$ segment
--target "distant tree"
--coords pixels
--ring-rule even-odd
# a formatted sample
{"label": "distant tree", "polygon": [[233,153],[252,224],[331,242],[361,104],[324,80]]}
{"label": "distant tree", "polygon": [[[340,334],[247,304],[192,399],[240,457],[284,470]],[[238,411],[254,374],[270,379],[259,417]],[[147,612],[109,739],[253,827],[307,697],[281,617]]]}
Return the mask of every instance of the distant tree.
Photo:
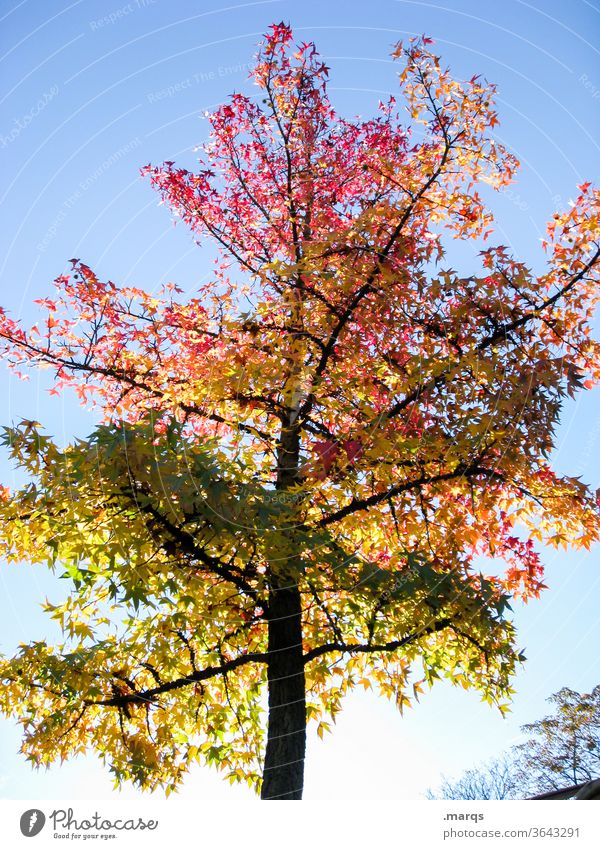
{"label": "distant tree", "polygon": [[426,795],[431,799],[459,799],[476,800],[525,798],[600,778],[600,685],[588,694],[582,694],[564,687],[547,700],[557,706],[555,713],[522,727],[522,731],[532,739],[513,747],[505,754],[481,766],[468,770],[455,781],[444,779],[437,791],[428,790]]}
{"label": "distant tree", "polygon": [[439,788],[435,791],[430,789],[426,793],[427,798],[432,799],[463,800],[497,800],[519,798],[520,794],[520,787],[514,758],[511,753],[507,753],[486,763],[481,766],[467,770],[460,777],[454,781],[444,778]]}
{"label": "distant tree", "polygon": [[[236,94],[210,116],[210,135],[195,173],[168,163],[143,170],[178,219],[222,251],[211,277],[188,299],[171,284],[159,292],[112,283],[78,260],[56,282],[56,296],[42,300],[43,318],[28,329],[0,310],[2,353],[15,368],[45,366],[56,376],[55,392],[72,385],[82,400],[99,403],[105,423],[89,440],[60,449],[31,421],[6,433],[12,455],[30,479],[24,488],[0,498],[0,545],[9,558],[61,567],[74,584],[67,602],[47,609],[66,632],[62,645],[34,641],[0,664],[0,708],[24,723],[24,752],[38,765],[94,748],[108,761],[118,779],[175,789],[195,760],[223,767],[233,781],[249,781],[266,798],[297,799],[302,795],[307,720],[323,734],[352,686],[374,687],[402,708],[439,677],[479,690],[487,703],[505,706],[520,653],[509,611],[510,597],[535,598],[543,587],[543,567],[534,542],[588,547],[600,534],[597,498],[578,478],[556,474],[549,461],[563,399],[600,377],[590,322],[598,297],[600,193],[583,183],[572,207],[554,217],[548,227],[547,264],[538,276],[498,245],[481,252],[475,273],[464,276],[443,263],[445,241],[488,237],[493,219],[478,191],[508,185],[518,164],[495,135],[494,87],[475,76],[465,82],[454,79],[422,37],[397,46],[402,105],[390,98],[373,118],[349,120],[336,115],[327,93],[327,69],[311,42],[294,46],[289,26],[277,24],[263,41],[254,70],[257,98]],[[481,555],[505,562],[481,575]],[[410,680],[413,668],[424,669],[425,682]]]}
{"label": "distant tree", "polygon": [[513,749],[520,767],[519,774],[522,785],[527,791],[527,795],[534,795],[600,778],[600,684],[588,694],[581,694],[566,687],[551,696],[548,701],[555,706],[555,713],[525,726],[521,729],[531,738]]}

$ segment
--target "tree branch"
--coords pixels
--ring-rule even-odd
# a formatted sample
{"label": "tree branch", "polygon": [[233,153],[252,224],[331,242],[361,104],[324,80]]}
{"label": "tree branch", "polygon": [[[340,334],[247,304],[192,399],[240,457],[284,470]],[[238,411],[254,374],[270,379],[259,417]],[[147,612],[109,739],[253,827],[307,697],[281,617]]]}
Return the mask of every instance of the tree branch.
{"label": "tree branch", "polygon": [[[600,259],[600,247],[580,272],[573,276],[559,291],[516,319],[498,326],[491,334],[480,341],[474,349],[462,350],[458,358],[459,362],[466,354],[485,350],[501,339],[505,340],[510,333],[538,317],[542,318],[541,313],[549,307],[553,305],[581,280]],[[456,364],[456,359],[441,372],[441,373],[419,385],[411,392],[395,404],[388,411],[378,415],[378,422],[391,419],[396,416],[410,405],[418,400],[421,395],[446,384],[448,370]]]}
{"label": "tree branch", "polygon": [[[150,503],[140,504],[136,496],[135,489],[123,490],[123,494],[134,502],[138,510],[149,515],[160,524],[182,551],[197,560],[211,572],[236,586],[239,590],[253,598],[258,597],[258,590],[252,587],[244,575],[231,569],[220,559],[209,554],[196,544],[192,535],[179,526],[174,524]],[[146,526],[153,539],[160,543],[165,541],[155,534],[147,522]],[[139,494],[148,498],[149,494],[142,490]],[[261,602],[263,609],[265,605]]]}
{"label": "tree branch", "polygon": [[358,511],[364,510],[381,503],[403,492],[429,484],[451,480],[460,477],[467,477],[481,474],[490,477],[496,477],[496,473],[481,466],[477,463],[469,464],[460,463],[453,471],[431,476],[423,475],[419,478],[398,484],[382,492],[363,498],[355,498],[334,513],[322,518],[318,524],[323,527],[334,523]]}
{"label": "tree branch", "polygon": [[316,658],[328,653],[336,652],[347,653],[364,653],[391,652],[403,647],[423,636],[438,632],[452,625],[452,619],[445,618],[435,622],[430,626],[400,639],[379,644],[356,644],[340,642],[327,643],[310,650],[304,656],[304,663],[307,664]]}
{"label": "tree branch", "polygon": [[83,701],[85,705],[122,707],[132,704],[148,704],[156,700],[157,696],[230,672],[245,665],[253,663],[267,663],[268,654],[261,651],[240,656],[217,666],[209,666],[201,670],[197,670],[188,675],[149,689],[122,694],[107,699],[95,700],[87,699]]}
{"label": "tree branch", "polygon": [[[382,250],[377,252],[377,258],[375,264],[366,281],[357,291],[341,315],[333,329],[326,343],[313,375],[313,380],[318,378],[324,373],[341,333],[362,301],[372,290],[374,281],[381,270],[383,264],[395,244],[418,202],[431,186],[435,183],[445,166],[452,144],[447,142],[444,151],[438,166],[418,192],[414,195],[391,234]],[[306,400],[299,413],[299,418],[303,417],[311,410],[313,401],[311,394]],[[452,143],[456,141],[458,136],[453,139]]]}

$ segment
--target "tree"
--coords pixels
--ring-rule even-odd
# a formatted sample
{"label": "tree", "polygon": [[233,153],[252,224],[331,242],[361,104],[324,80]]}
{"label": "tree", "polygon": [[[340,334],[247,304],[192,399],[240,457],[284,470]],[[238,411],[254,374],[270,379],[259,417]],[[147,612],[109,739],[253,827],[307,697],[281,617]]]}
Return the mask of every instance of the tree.
{"label": "tree", "polygon": [[505,754],[485,765],[468,770],[454,782],[445,779],[437,794],[429,791],[428,798],[480,800],[489,799],[526,798],[584,783],[600,778],[600,686],[596,686],[590,694],[582,694],[565,687],[547,699],[557,707],[554,714],[523,726],[522,731],[531,738],[513,747]]}
{"label": "tree", "polygon": [[434,800],[438,799],[449,800],[498,800],[523,798],[522,786],[520,782],[514,758],[510,752],[497,758],[494,758],[484,765],[467,770],[457,779],[453,781],[444,777],[439,789],[435,792],[430,789],[426,794],[427,798]]}
{"label": "tree", "polygon": [[[221,249],[212,280],[186,301],[171,283],[157,296],[102,280],[80,259],[56,281],[57,297],[39,301],[45,318],[29,331],[3,312],[0,327],[6,357],[17,371],[29,364],[53,370],[56,393],[69,386],[99,406],[105,421],[89,439],[60,449],[31,421],[6,431],[12,455],[33,481],[2,501],[3,547],[8,558],[61,565],[74,584],[66,603],[47,608],[65,629],[66,644],[53,648],[38,640],[2,662],[3,710],[24,722],[24,752],[37,764],[93,747],[109,762],[117,778],[174,790],[195,758],[226,768],[232,780],[248,780],[267,798],[301,798],[307,719],[317,721],[321,736],[350,687],[375,687],[402,708],[442,675],[504,708],[515,664],[522,660],[508,613],[510,596],[535,597],[544,586],[536,541],[588,547],[600,531],[597,499],[580,480],[554,473],[548,459],[563,399],[600,377],[589,323],[598,294],[598,193],[584,183],[573,206],[549,225],[547,270],[537,277],[500,245],[481,252],[482,273],[466,277],[443,265],[445,233],[458,240],[489,235],[492,218],[476,188],[506,186],[519,164],[494,137],[494,87],[477,78],[456,82],[421,38],[397,46],[401,91],[416,131],[405,125],[394,97],[380,106],[377,118],[348,120],[335,114],[326,91],[327,70],[311,43],[293,47],[290,27],[278,23],[264,37],[254,71],[259,100],[236,94],[210,116],[210,136],[195,174],[168,162],[142,171],[197,240],[212,239]],[[505,573],[481,574],[478,555],[506,561]],[[424,680],[409,682],[414,664],[423,669]]]}
{"label": "tree", "polygon": [[551,696],[548,701],[555,705],[554,714],[523,726],[523,732],[531,738],[514,748],[520,764],[520,776],[528,795],[535,795],[594,780],[600,778],[600,684],[588,694],[582,694],[565,687]]}

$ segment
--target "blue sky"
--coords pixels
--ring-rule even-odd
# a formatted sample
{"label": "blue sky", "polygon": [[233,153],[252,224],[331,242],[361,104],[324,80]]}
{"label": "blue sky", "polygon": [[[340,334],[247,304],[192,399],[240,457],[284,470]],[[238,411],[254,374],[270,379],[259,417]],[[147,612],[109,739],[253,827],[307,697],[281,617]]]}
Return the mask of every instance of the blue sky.
{"label": "blue sky", "polygon": [[[236,90],[253,93],[248,74],[259,35],[274,21],[290,21],[299,40],[315,40],[331,70],[330,94],[340,113],[371,115],[379,99],[397,90],[396,71],[388,56],[393,42],[425,32],[459,77],[480,73],[498,84],[499,137],[523,162],[515,185],[494,200],[497,242],[509,245],[521,260],[541,268],[540,236],[554,208],[566,204],[580,181],[598,179],[599,60],[600,5],[590,2],[412,2],[391,0],[296,2],[281,0],[226,5],[192,0],[57,0],[53,3],[2,1],[0,5],[0,154],[2,161],[0,249],[0,303],[27,320],[35,315],[31,301],[50,293],[51,281],[67,268],[69,257],[80,257],[102,277],[152,290],[170,280],[192,293],[210,269],[209,254],[195,247],[184,228],[176,228],[137,169],[143,164],[171,159],[193,168],[195,146],[205,138],[207,125],[201,116]],[[546,554],[548,590],[541,600],[515,610],[520,639],[529,660],[517,678],[513,711],[505,720],[471,693],[440,684],[402,718],[391,704],[364,693],[350,697],[333,733],[323,742],[310,738],[305,798],[415,798],[440,779],[495,754],[519,738],[519,726],[545,713],[544,699],[563,685],[588,692],[600,679],[598,601],[600,578],[597,552]],[[92,756],[46,772],[34,772],[18,757],[18,730],[4,720],[0,724],[0,796],[7,798],[108,798],[114,793],[109,776]],[[51,634],[38,606],[45,596],[61,596],[65,588],[44,570],[1,566],[0,651],[11,652],[17,643]],[[74,397],[49,398],[42,374],[23,384],[1,369],[2,424],[24,417],[38,419],[61,440],[91,431],[93,416],[78,408]],[[596,391],[565,407],[555,458],[557,467],[600,487],[600,413]],[[246,790],[227,786],[213,771],[197,769],[181,792],[187,799],[246,797]],[[467,265],[474,253],[469,245],[454,252],[455,261]],[[2,457],[2,481],[11,484],[11,471]]]}

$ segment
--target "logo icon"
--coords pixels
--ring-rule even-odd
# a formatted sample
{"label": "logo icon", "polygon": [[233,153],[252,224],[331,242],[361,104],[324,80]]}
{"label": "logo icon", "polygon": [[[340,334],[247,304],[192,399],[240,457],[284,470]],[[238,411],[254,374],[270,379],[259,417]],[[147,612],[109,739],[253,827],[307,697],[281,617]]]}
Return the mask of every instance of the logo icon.
{"label": "logo icon", "polygon": [[39,834],[45,825],[46,818],[43,812],[38,809],[29,809],[23,813],[20,819],[20,828],[23,835],[29,837],[33,837]]}

